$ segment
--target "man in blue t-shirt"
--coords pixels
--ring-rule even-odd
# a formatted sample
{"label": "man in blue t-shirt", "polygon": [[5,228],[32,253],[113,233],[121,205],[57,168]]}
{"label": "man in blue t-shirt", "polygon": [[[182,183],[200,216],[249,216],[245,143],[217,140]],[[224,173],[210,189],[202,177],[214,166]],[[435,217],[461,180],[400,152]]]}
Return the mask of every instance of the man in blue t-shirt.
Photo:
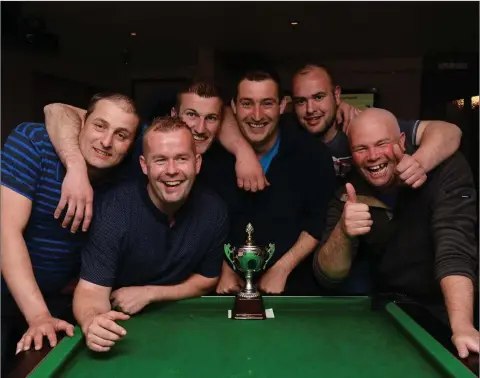
{"label": "man in blue t-shirt", "polygon": [[[219,145],[217,153],[211,155],[202,172],[202,179],[222,197],[229,207],[231,228],[228,241],[235,245],[242,245],[245,240],[245,226],[251,222],[255,230],[254,239],[260,245],[276,244],[275,252],[269,262],[266,271],[257,277],[258,289],[267,294],[312,295],[320,294],[313,276],[311,253],[317,245],[322,232],[327,205],[334,193],[335,175],[329,151],[321,142],[300,130],[279,120],[287,104],[281,93],[279,79],[272,71],[254,70],[245,73],[238,82],[236,95],[231,104],[242,134],[255,152],[270,185],[262,191],[251,193],[238,189],[234,173],[234,163]],[[244,284],[241,278],[225,260],[216,292],[220,294],[239,292]]]}
{"label": "man in blue t-shirt", "polygon": [[[43,124],[33,123],[21,123],[8,137],[2,151],[1,213],[2,307],[2,362],[5,353],[12,351],[8,344],[16,334],[23,335],[17,345],[17,352],[30,349],[33,341],[36,349],[41,349],[44,335],[48,337],[51,347],[56,344],[56,331],[66,331],[69,336],[73,335],[73,326],[58,317],[64,308],[60,309],[50,306],[66,286],[78,274],[80,258],[79,249],[85,244],[86,236],[84,232],[72,233],[53,215],[61,197],[61,190],[66,171],[53,146]],[[93,96],[86,113],[84,125],[78,137],[81,155],[86,165],[86,171],[95,189],[105,184],[128,153],[135,137],[139,120],[132,100],[122,94],[101,94]]]}

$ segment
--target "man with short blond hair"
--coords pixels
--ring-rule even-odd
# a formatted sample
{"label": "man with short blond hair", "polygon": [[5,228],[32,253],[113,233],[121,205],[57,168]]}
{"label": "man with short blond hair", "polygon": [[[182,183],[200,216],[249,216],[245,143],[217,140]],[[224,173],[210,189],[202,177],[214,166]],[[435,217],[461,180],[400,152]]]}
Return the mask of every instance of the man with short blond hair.
{"label": "man with short blond hair", "polygon": [[140,162],[144,177],[116,186],[96,210],[88,242],[82,253],[82,264],[79,283],[74,295],[74,314],[85,335],[88,347],[94,351],[107,352],[126,332],[114,321],[128,319],[128,314],[135,314],[152,302],[174,301],[204,295],[214,289],[221,271],[223,258],[223,245],[226,240],[229,224],[226,206],[217,195],[196,183],[196,177],[201,168],[202,156],[195,152],[195,144],[191,130],[180,118],[163,117],[154,119],[143,136],[144,147]]}

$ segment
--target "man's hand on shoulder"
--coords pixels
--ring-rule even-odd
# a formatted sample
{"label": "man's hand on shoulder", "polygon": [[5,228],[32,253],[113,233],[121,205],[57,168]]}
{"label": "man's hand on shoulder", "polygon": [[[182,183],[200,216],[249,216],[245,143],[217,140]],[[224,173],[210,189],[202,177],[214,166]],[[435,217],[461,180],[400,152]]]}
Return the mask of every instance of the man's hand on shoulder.
{"label": "man's hand on shoulder", "polygon": [[337,108],[336,119],[337,124],[341,124],[344,133],[348,134],[348,130],[351,122],[355,117],[361,113],[361,110],[345,102],[341,101]]}
{"label": "man's hand on shoulder", "polygon": [[127,314],[132,315],[141,311],[145,307],[152,302],[153,298],[150,286],[132,286],[130,287],[125,287],[118,289],[111,293],[110,298],[112,302],[112,308],[117,309]]}
{"label": "man's hand on shoulder", "polygon": [[72,337],[74,334],[74,326],[66,321],[56,318],[54,318],[49,314],[35,319],[29,322],[29,328],[24,334],[19,342],[17,343],[16,354],[20,352],[29,350],[33,342],[36,350],[40,350],[43,345],[43,339],[46,335],[52,348],[57,345],[57,332],[64,331],[68,336]]}
{"label": "man's hand on shoulder", "polygon": [[82,231],[87,232],[92,218],[93,210],[93,190],[90,184],[86,168],[84,169],[79,166],[78,168],[71,168],[67,170],[62,186],[61,198],[55,211],[54,216],[57,220],[61,215],[66,206],[68,206],[66,214],[62,222],[62,227],[67,228],[73,220],[71,227],[71,232],[75,234],[83,220]]}
{"label": "man's hand on shoulder", "polygon": [[270,185],[264,174],[262,167],[257,156],[249,151],[245,151],[237,156],[235,168],[236,169],[237,183],[238,187],[248,191],[254,192],[263,190]]}
{"label": "man's hand on shoulder", "polygon": [[123,313],[115,311],[109,311],[109,312],[92,317],[90,321],[83,325],[82,330],[85,336],[87,347],[93,351],[100,352],[105,352],[109,351],[116,341],[117,341],[124,337],[127,333],[125,329],[115,322],[119,320],[127,320],[131,317]]}

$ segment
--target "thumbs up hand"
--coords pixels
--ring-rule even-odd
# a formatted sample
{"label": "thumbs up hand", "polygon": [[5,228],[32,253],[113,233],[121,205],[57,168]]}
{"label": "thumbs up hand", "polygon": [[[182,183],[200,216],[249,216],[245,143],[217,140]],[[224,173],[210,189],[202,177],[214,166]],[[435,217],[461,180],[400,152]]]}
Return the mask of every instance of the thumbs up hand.
{"label": "thumbs up hand", "polygon": [[401,182],[413,188],[417,188],[421,186],[426,181],[427,177],[423,168],[417,160],[412,156],[404,153],[401,149],[399,145],[395,143],[392,148],[393,152],[396,162],[396,173],[399,178]]}
{"label": "thumbs up hand", "polygon": [[347,182],[346,188],[348,199],[345,204],[341,220],[341,226],[344,233],[350,237],[359,236],[370,232],[373,222],[367,205],[361,203],[357,203],[357,198],[354,186]]}

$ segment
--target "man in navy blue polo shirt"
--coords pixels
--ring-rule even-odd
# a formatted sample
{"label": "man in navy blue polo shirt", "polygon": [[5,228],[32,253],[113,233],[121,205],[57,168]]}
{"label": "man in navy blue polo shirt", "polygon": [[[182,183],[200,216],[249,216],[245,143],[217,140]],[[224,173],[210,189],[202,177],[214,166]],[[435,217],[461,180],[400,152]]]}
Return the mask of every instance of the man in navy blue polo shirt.
{"label": "man in navy blue polo shirt", "polygon": [[[15,342],[24,334],[17,346],[17,351],[28,350],[34,341],[35,349],[40,349],[45,334],[53,347],[56,343],[56,331],[66,331],[68,335],[73,335],[73,326],[65,321],[58,318],[54,308],[49,305],[69,282],[78,274],[80,257],[79,250],[86,240],[84,232],[70,233],[53,215],[60,198],[61,188],[66,172],[48,136],[44,125],[36,123],[22,123],[14,129],[6,141],[2,152],[1,213],[2,305],[2,354],[9,351],[8,342],[18,334]],[[127,154],[133,142],[138,125],[138,119],[133,102],[126,96],[118,94],[95,95],[90,102],[83,127],[78,138],[82,158],[86,163],[88,175],[95,187],[99,187],[106,175],[119,165]]]}
{"label": "man in navy blue polo shirt", "polygon": [[228,231],[227,208],[217,195],[195,183],[196,176],[200,169],[202,157],[195,152],[195,144],[190,127],[179,118],[165,117],[155,119],[143,135],[143,154],[140,158],[141,168],[148,179],[142,178],[115,187],[97,210],[91,228],[90,239],[82,254],[81,278],[74,294],[74,314],[85,335],[88,347],[95,351],[106,352],[127,332],[114,321],[128,319],[128,314],[135,314],[152,302],[178,300],[204,295],[215,288],[221,271],[223,259],[223,247]]}

